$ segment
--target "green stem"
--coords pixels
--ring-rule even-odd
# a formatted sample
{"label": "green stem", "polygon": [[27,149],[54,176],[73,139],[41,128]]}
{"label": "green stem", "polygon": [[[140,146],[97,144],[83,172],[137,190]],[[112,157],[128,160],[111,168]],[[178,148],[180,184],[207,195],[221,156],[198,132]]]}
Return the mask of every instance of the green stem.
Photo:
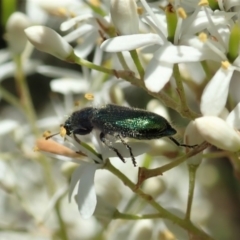
{"label": "green stem", "polygon": [[129,73],[128,75],[122,76],[122,78],[134,85],[141,88],[145,91],[150,95],[163,102],[165,106],[173,109],[179,113],[183,117],[187,118],[194,119],[200,116],[200,115],[196,113],[189,110],[190,111],[183,111],[181,105],[170,97],[165,93],[163,91],[159,92],[152,92],[147,89],[144,83],[144,81],[142,81],[134,76],[131,72],[131,74]]}
{"label": "green stem", "polygon": [[[91,62],[87,60],[80,58],[75,55],[74,54],[73,58],[71,58],[71,62],[73,60],[74,62],[75,63],[88,68],[96,70],[101,72],[106,73],[110,75],[116,75],[116,70],[112,69],[110,69],[94,64]],[[74,61],[73,59],[74,58]]]}
{"label": "green stem", "polygon": [[21,104],[20,104],[18,99],[12,94],[5,89],[0,85],[0,89],[1,97],[11,105],[15,106],[18,110],[19,109],[23,110],[23,108]]}
{"label": "green stem", "polygon": [[190,221],[191,214],[192,202],[193,202],[194,190],[195,184],[196,172],[199,166],[199,165],[188,164],[189,180],[189,185],[188,196],[187,207],[185,219],[189,221]]}
{"label": "green stem", "polygon": [[238,154],[240,153],[234,153],[230,155],[230,160],[232,164],[234,171],[234,173],[238,180],[240,180],[240,163]]}
{"label": "green stem", "polygon": [[144,193],[141,189],[137,188],[136,188],[135,184],[131,181],[121,172],[112,165],[111,165],[110,161],[107,161],[105,168],[106,169],[115,175],[128,187],[140,197],[143,199],[147,202],[161,214],[162,218],[165,218],[170,220],[176,224],[183,228],[192,234],[201,237],[201,239],[206,240],[213,240],[211,237],[204,232],[199,229],[190,222],[180,218],[176,216],[170,212],[165,209],[159,204],[149,195]]}
{"label": "green stem", "polygon": [[145,180],[150,178],[153,177],[161,175],[165,172],[177,166],[185,161],[189,158],[199,153],[205,149],[207,146],[208,148],[208,143],[204,142],[193,150],[184,155],[169,163],[157,168],[151,169],[147,169],[143,167],[141,168],[139,168],[138,179],[137,187],[139,187]]}
{"label": "green stem", "polygon": [[36,116],[29,91],[29,89],[26,81],[25,76],[23,72],[21,56],[20,55],[15,57],[16,68],[15,77],[18,90],[20,96],[20,100],[25,111],[26,117],[27,117],[32,130],[35,135],[38,135],[38,130],[36,126]]}
{"label": "green stem", "polygon": [[203,69],[206,75],[207,80],[204,82],[208,83],[207,82],[212,76],[211,72],[208,65],[207,61],[202,61],[200,62]]}
{"label": "green stem", "polygon": [[114,214],[113,219],[119,219],[134,220],[151,219],[161,218],[163,217],[162,214],[158,213],[159,214],[150,214],[138,215],[128,214],[122,213],[118,211],[117,210]]}
{"label": "green stem", "polygon": [[61,203],[59,200],[56,204],[55,209],[57,216],[58,221],[60,228],[59,230],[60,236],[63,240],[69,240],[67,233],[67,228],[62,218],[61,211]]}
{"label": "green stem", "polygon": [[[175,64],[174,67],[173,72],[174,70],[174,75],[177,87],[177,91],[179,95],[181,102],[181,112],[191,113],[190,112],[190,111],[187,104],[185,92],[182,79],[179,69],[178,64]],[[194,116],[191,116],[191,119],[194,119]]]}
{"label": "green stem", "polygon": [[[38,136],[39,132],[39,131],[36,125],[36,116],[32,101],[27,84],[23,71],[21,58],[22,57],[18,56],[15,58],[16,66],[16,75],[15,73],[16,82],[20,97],[20,103],[22,103],[23,108],[27,117],[32,130],[36,137]],[[39,158],[39,160],[42,165],[45,175],[46,183],[48,187],[49,193],[52,194],[55,192],[55,187],[54,182],[51,176],[51,172],[50,163],[43,156]]]}
{"label": "green stem", "polygon": [[141,79],[145,78],[144,77],[144,70],[141,63],[137,53],[136,50],[131,50],[133,51],[130,51],[131,56],[137,69]]}
{"label": "green stem", "polygon": [[122,53],[120,52],[118,52],[117,55],[119,61],[124,70],[130,71],[130,69],[127,64],[124,58]]}
{"label": "green stem", "polygon": [[[27,117],[33,133],[34,133],[36,137],[39,135],[39,131],[36,125],[36,116],[29,90],[25,77],[22,66],[22,63],[21,56],[17,56],[15,57],[16,69],[15,77],[16,81],[16,85],[17,85],[20,97],[20,101]],[[40,156],[39,159],[38,159],[42,166],[49,194],[53,195],[55,191],[55,184],[52,175],[51,167],[49,162],[44,156]],[[66,234],[64,232],[63,227],[64,223],[62,219],[58,205],[56,205],[55,210],[57,214],[58,220],[60,224],[61,231],[63,240],[67,240]]]}

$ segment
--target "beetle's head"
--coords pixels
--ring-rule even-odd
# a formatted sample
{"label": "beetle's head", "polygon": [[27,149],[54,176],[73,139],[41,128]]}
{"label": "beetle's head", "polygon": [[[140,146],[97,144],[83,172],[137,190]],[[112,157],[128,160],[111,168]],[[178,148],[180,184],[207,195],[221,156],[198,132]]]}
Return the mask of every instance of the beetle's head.
{"label": "beetle's head", "polygon": [[66,135],[70,135],[72,132],[73,131],[72,126],[72,120],[70,116],[65,122],[63,125],[63,127],[64,127],[66,131]]}

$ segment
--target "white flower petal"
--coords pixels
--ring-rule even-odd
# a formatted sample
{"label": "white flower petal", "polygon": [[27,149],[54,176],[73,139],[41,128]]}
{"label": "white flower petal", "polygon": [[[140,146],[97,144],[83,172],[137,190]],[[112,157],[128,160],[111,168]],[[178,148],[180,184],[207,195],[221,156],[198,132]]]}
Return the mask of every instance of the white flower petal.
{"label": "white flower petal", "polygon": [[27,0],[26,3],[26,13],[29,18],[35,23],[39,23],[44,24],[48,20],[48,16],[47,12],[44,11],[38,4],[39,0]]}
{"label": "white flower petal", "polygon": [[[182,30],[183,28],[183,33],[190,33],[193,35],[197,34],[197,33],[201,32],[205,29],[209,27],[209,21],[206,15],[205,11],[199,11],[197,15],[193,18],[190,17],[184,21]],[[214,25],[225,24],[225,22],[233,17],[237,13],[228,13],[221,11],[214,11],[210,16],[214,24]],[[191,21],[190,23],[187,21]]]}
{"label": "white flower petal", "polygon": [[93,214],[95,210],[97,202],[96,194],[94,186],[94,178],[96,170],[100,167],[96,164],[89,164],[85,169],[80,180],[78,190],[77,200],[79,211],[81,215],[84,219],[90,218]]}
{"label": "white flower petal", "polygon": [[11,55],[8,49],[1,49],[0,52],[0,64],[1,64],[9,60],[10,58],[11,60]]}
{"label": "white flower petal", "polygon": [[89,84],[85,81],[77,79],[67,78],[62,78],[60,79],[55,79],[51,81],[50,86],[52,91],[54,92],[58,92],[64,94],[75,93],[85,93],[89,88]]}
{"label": "white flower petal", "polygon": [[160,37],[156,34],[152,34],[148,33],[150,34],[136,34],[132,35],[120,36],[106,40],[100,46],[103,51],[110,52],[114,52],[127,51],[150,45],[157,44],[161,45],[163,42]]}
{"label": "white flower petal", "polygon": [[196,128],[197,128],[199,132],[206,141],[217,147],[221,149],[230,151],[235,152],[240,150],[240,135],[223,120],[221,118],[213,116],[206,116],[195,119],[196,124]]}
{"label": "white flower petal", "polygon": [[68,199],[70,203],[71,201],[72,195],[75,187],[77,183],[80,179],[81,178],[83,173],[87,167],[88,166],[86,165],[90,163],[86,163],[83,162],[73,173],[71,177],[70,186],[69,185],[69,190]]}
{"label": "white flower petal", "polygon": [[240,4],[239,0],[231,0],[224,2],[226,7],[226,11],[227,11],[231,8],[235,6],[239,6]]}
{"label": "white flower petal", "polygon": [[80,37],[87,33],[88,33],[94,30],[96,28],[92,25],[88,24],[83,24],[85,25],[81,26],[78,28],[72,31],[68,34],[63,37],[67,42],[72,42],[76,40]]}
{"label": "white flower petal", "polygon": [[181,66],[183,69],[185,74],[185,72],[191,76],[189,76],[196,84],[201,85],[206,78],[206,74],[200,62],[187,62],[189,63],[179,64],[179,68]]}
{"label": "white flower petal", "polygon": [[153,92],[158,92],[162,90],[162,89],[165,85],[170,79],[172,75],[173,69],[173,65],[172,63],[164,62],[160,62],[153,58],[149,63],[146,69],[144,79],[145,85],[147,88],[148,89]]}
{"label": "white flower petal", "polygon": [[82,21],[90,18],[94,18],[94,15],[91,13],[85,13],[87,14],[82,14],[76,17],[68,19],[67,21],[63,22],[60,26],[60,30],[62,31],[66,31],[73,27],[78,23]]}
{"label": "white flower petal", "polygon": [[[4,135],[10,132],[16,128],[17,126],[18,128],[19,123],[13,120],[9,119],[8,120],[4,120],[0,121],[0,135]],[[0,95],[1,97],[1,93]]]}
{"label": "white flower petal", "polygon": [[[204,60],[211,60],[216,61],[218,62],[222,60],[226,60],[226,57],[222,58],[222,56],[219,56],[219,54],[210,49],[210,47],[206,44],[204,42],[200,41],[199,37],[194,36],[184,35],[180,40],[179,44],[190,46],[191,46],[197,49],[202,53],[202,57],[200,57]],[[224,55],[224,53],[223,53],[219,50],[221,53],[221,55]],[[220,43],[219,46],[221,46]]]}
{"label": "white flower petal", "polygon": [[153,20],[152,16],[144,14],[145,15],[140,16],[145,24],[149,25],[149,27],[153,29],[154,32],[159,33],[159,36],[164,36],[164,38],[163,40],[165,41],[168,35],[167,23],[166,19],[166,15],[164,11],[165,10],[159,9],[159,5],[158,4],[156,13],[158,12],[159,14],[155,14],[155,20]]}
{"label": "white flower petal", "polygon": [[236,129],[240,129],[240,103],[238,103],[235,107],[230,113],[227,118],[226,121],[231,127]]}
{"label": "white flower petal", "polygon": [[203,115],[211,115],[216,116],[220,114],[225,106],[227,99],[229,88],[230,81],[232,77],[233,71],[233,67],[232,69],[230,65],[227,70],[221,67],[215,74],[205,88],[202,95],[201,100],[200,108]]}
{"label": "white flower petal", "polygon": [[177,63],[192,62],[201,61],[205,59],[205,57],[200,50],[197,49],[193,47],[187,46],[177,46],[170,44],[166,44],[160,48],[159,49],[154,55],[154,58],[159,61],[170,63]]}
{"label": "white flower petal", "polygon": [[93,31],[84,36],[83,41],[74,48],[74,51],[77,56],[81,58],[86,58],[92,51],[96,46],[96,42],[95,41],[97,38],[98,33],[97,31]]}

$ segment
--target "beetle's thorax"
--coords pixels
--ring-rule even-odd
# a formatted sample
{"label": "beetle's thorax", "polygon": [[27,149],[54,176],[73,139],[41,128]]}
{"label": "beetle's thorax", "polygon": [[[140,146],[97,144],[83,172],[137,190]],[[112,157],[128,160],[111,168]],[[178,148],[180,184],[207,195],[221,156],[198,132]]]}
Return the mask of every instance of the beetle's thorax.
{"label": "beetle's thorax", "polygon": [[69,135],[73,132],[75,132],[77,134],[85,134],[91,132],[92,128],[93,128],[92,125],[91,121],[94,109],[95,108],[88,107],[81,110],[77,111],[76,111],[65,121],[64,126],[67,132],[67,135]]}

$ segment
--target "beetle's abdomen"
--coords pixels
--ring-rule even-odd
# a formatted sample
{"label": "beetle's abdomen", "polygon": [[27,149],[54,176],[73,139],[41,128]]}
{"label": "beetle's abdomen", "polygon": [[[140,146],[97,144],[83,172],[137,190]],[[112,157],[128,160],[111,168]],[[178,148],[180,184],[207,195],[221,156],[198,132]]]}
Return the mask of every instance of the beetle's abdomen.
{"label": "beetle's abdomen", "polygon": [[120,107],[116,107],[113,105],[107,105],[106,107],[98,109],[95,113],[91,121],[94,127],[97,128],[106,134],[115,135],[119,134],[123,137],[128,137],[138,139],[155,139],[160,138],[164,136],[170,136],[175,134],[176,130],[172,128],[166,119],[157,114],[138,109],[133,111],[134,110],[130,108]]}

